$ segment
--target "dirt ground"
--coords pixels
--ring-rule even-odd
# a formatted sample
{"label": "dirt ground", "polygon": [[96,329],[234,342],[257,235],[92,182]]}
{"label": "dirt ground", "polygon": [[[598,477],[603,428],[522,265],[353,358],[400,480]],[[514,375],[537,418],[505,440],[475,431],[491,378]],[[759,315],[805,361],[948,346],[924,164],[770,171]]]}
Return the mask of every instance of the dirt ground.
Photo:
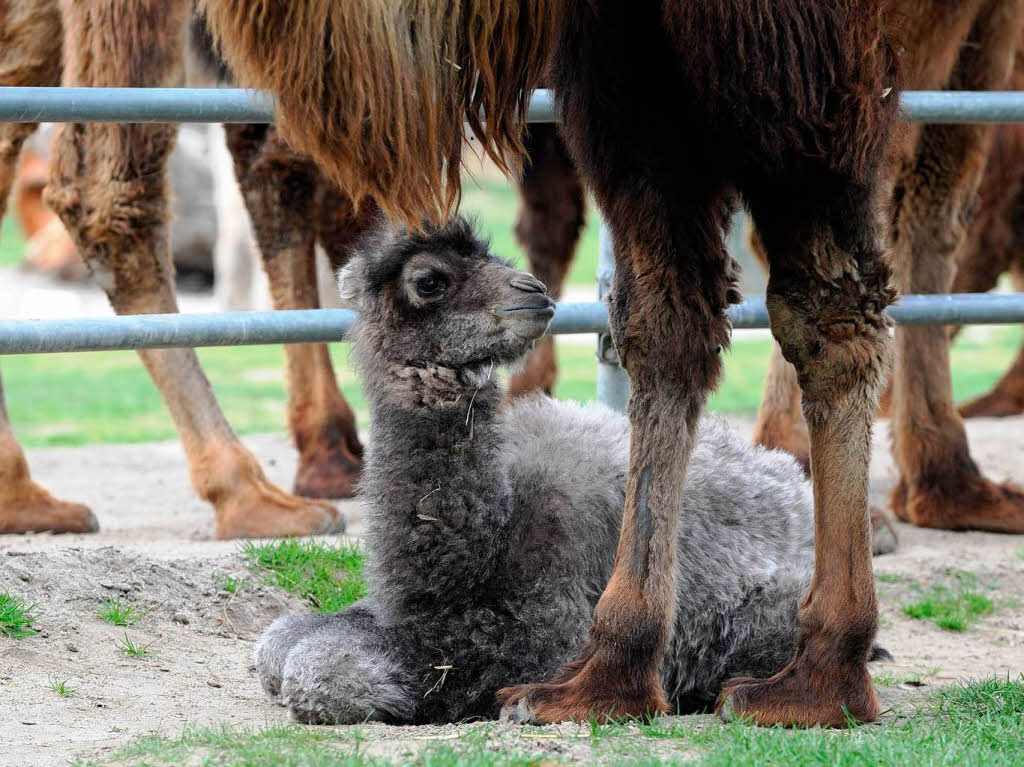
{"label": "dirt ground", "polygon": [[[186,724],[259,726],[287,720],[286,714],[266,701],[250,669],[250,652],[261,629],[279,614],[307,609],[301,602],[266,584],[247,570],[236,543],[214,541],[211,512],[191,494],[181,447],[174,443],[28,451],[35,476],[57,495],[89,504],[97,514],[103,531],[93,536],[29,536],[0,538],[0,586],[39,604],[38,636],[18,641],[0,637],[0,764],[51,765],[81,757],[103,759],[135,736],[156,730],[175,736]],[[896,658],[874,669],[891,680],[880,691],[886,701],[910,698],[964,677],[1024,673],[1024,606],[1024,539],[990,534],[934,532],[899,525],[899,552],[876,559],[883,616],[879,640]],[[950,570],[974,573],[997,609],[963,635],[904,617],[898,608],[912,598],[912,584],[947,583]],[[969,423],[976,458],[992,478],[1024,480],[1024,418]],[[460,728],[392,728],[373,726],[363,729],[373,752],[396,753],[457,734]],[[267,435],[246,439],[274,480],[288,485],[296,459],[285,435]],[[883,505],[895,479],[884,426],[877,432],[872,474],[872,501]],[[96,608],[112,595],[152,611],[129,629],[116,628],[95,617]],[[149,657],[127,658],[115,645],[126,633],[135,644],[149,645]],[[358,502],[342,504],[352,535],[362,534]],[[64,699],[50,689],[51,680],[65,680],[78,692]],[[219,587],[227,574],[247,581],[234,596]],[[925,686],[912,689],[900,680],[919,676]],[[737,420],[736,426],[749,434],[750,422]]]}

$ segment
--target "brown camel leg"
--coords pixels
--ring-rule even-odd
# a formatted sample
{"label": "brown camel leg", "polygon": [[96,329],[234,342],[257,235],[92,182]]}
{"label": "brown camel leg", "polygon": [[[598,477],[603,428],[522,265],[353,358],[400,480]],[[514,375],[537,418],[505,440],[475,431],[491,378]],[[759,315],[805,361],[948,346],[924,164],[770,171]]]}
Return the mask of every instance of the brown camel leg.
{"label": "brown camel leg", "polygon": [[[773,342],[769,368],[753,434],[753,444],[768,448],[781,450],[794,456],[809,476],[810,473],[810,453],[809,436],[801,408],[801,396],[799,382],[795,369],[785,359],[777,342]],[[769,265],[763,242],[756,226],[750,226],[749,245],[754,256],[766,271]]]}
{"label": "brown camel leg", "polygon": [[[926,527],[1024,533],[1024,493],[1015,487],[996,484],[984,478],[971,457],[964,427],[952,400],[947,329],[940,327],[899,328],[896,335],[900,363],[894,376],[893,447],[902,478],[892,495],[893,510],[902,520]],[[916,147],[904,149],[904,166],[893,238],[899,286],[906,293],[943,293],[951,286],[953,265],[966,239],[966,230],[990,140],[990,129],[978,126],[925,126]],[[1017,32],[997,14],[977,20],[974,44],[965,48],[951,86],[957,89],[997,89],[1005,80],[1007,59],[1000,52],[1009,51]]]}
{"label": "brown camel leg", "polygon": [[[47,201],[63,219],[92,273],[119,314],[176,312],[168,237],[168,205],[165,168],[177,131],[170,125],[134,125],[78,124],[64,127],[56,154]],[[334,530],[339,524],[337,511],[330,505],[289,495],[268,482],[256,460],[238,440],[223,415],[193,349],[143,350],[138,353],[166,402],[183,441],[194,488],[216,508],[217,533],[220,538],[297,535]],[[181,34],[189,4],[184,0],[93,0],[87,4],[69,0],[63,4],[69,44],[76,52],[74,67],[68,69],[68,84],[92,86],[176,86],[181,80]]]}
{"label": "brown camel leg", "polygon": [[[529,127],[526,142],[529,159],[519,184],[521,206],[514,233],[528,257],[528,270],[545,283],[551,296],[556,299],[560,298],[563,286],[584,221],[584,197],[582,184],[555,125],[537,124]],[[554,339],[550,335],[542,338],[526,360],[524,369],[510,378],[507,396],[509,400],[539,390],[551,395],[557,376],[557,368]]]}
{"label": "brown camel leg", "polygon": [[671,630],[676,593],[675,581],[676,533],[683,501],[683,482],[699,414],[722,372],[720,349],[728,345],[729,327],[725,312],[728,302],[738,300],[731,261],[718,234],[724,230],[725,207],[713,193],[687,204],[639,184],[624,183],[611,193],[622,197],[602,203],[615,239],[616,271],[610,311],[614,342],[632,383],[629,413],[632,426],[629,475],[624,516],[613,573],[597,605],[588,640],[575,662],[571,663],[546,684],[523,685],[498,691],[506,715],[521,721],[546,722],[657,714],[669,708],[659,678],[659,667]]}
{"label": "brown camel leg", "polygon": [[[263,125],[228,125],[225,130],[244,199],[251,218],[276,309],[319,309],[314,246],[317,238],[322,207],[332,207],[324,202],[319,171],[308,158],[295,154],[276,134],[273,128]],[[358,438],[354,414],[339,391],[327,344],[294,344],[285,346],[287,359],[289,424],[300,456],[294,491],[307,497],[342,498],[354,495],[361,468],[362,447]],[[338,226],[331,227],[332,252],[349,245],[358,231],[350,232],[346,243],[333,241],[343,237]],[[351,219],[351,205],[345,208]]]}
{"label": "brown camel leg", "polygon": [[[1005,417],[1024,413],[1024,343],[1010,367],[989,392],[960,405],[959,412],[963,418],[984,417]],[[1024,195],[1018,195],[1005,213],[1007,234],[1005,248],[1008,252],[998,266],[1008,263],[1015,291],[1024,293],[1024,278],[1019,261],[1019,249],[1024,243],[1024,223],[1021,219]],[[954,281],[953,292],[986,292],[995,286],[1004,269],[973,269],[973,259],[965,257]],[[1024,157],[1017,155],[1014,167],[1017,171],[1018,187],[1020,183],[1020,164]],[[987,247],[984,241],[979,250],[990,252],[991,244]],[[1000,158],[990,158],[989,164]],[[982,189],[988,188],[992,184],[986,183]],[[1012,126],[1017,130],[1022,130],[1021,126]]]}
{"label": "brown camel leg", "polygon": [[763,396],[759,409],[753,435],[754,444],[773,449],[778,449],[792,454],[808,474],[810,473],[810,450],[809,435],[801,407],[801,393],[796,370],[784,357],[778,344],[774,342]]}
{"label": "brown camel leg", "polygon": [[[59,532],[92,532],[98,529],[95,517],[84,505],[57,500],[32,480],[24,454],[12,431],[0,383],[0,534],[48,531]],[[61,21],[56,0],[3,0],[0,4],[0,86],[59,86],[61,74]],[[24,141],[36,130],[37,124],[1,123],[0,128],[0,220],[5,213]]]}
{"label": "brown camel leg", "polygon": [[865,722],[877,717],[878,705],[866,666],[878,624],[871,557],[872,545],[867,499],[872,420],[878,391],[888,366],[890,344],[884,308],[892,298],[889,268],[882,255],[883,230],[872,193],[851,182],[844,193],[825,207],[813,200],[795,218],[771,201],[755,201],[755,214],[771,261],[768,301],[772,331],[798,376],[810,439],[815,508],[815,574],[801,605],[798,645],[795,657],[783,670],[767,680],[735,679],[725,685],[719,703],[723,716],[744,715],[762,724],[843,725],[849,716]]}
{"label": "brown camel leg", "polygon": [[98,528],[97,519],[85,505],[58,500],[31,479],[28,466],[22,450],[11,429],[2,388],[0,384],[0,534],[52,531],[62,533],[76,533],[95,532]]}

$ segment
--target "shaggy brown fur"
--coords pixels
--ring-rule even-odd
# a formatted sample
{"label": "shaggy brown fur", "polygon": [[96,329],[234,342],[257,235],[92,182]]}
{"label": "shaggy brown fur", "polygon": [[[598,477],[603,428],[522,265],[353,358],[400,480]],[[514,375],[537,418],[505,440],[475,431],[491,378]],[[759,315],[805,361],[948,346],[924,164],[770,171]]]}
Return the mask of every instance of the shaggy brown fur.
{"label": "shaggy brown fur", "polygon": [[[471,2],[438,2],[434,0],[307,0],[200,0],[216,37],[229,36],[232,70],[248,84],[273,90],[277,97],[279,126],[290,145],[311,155],[327,176],[345,189],[358,204],[365,197],[377,198],[388,217],[418,226],[423,214],[440,219],[454,208],[460,189],[460,158],[466,121],[491,157],[504,169],[516,166],[523,151],[521,136],[528,98],[545,65],[560,6],[559,0],[475,0]],[[305,38],[295,46],[281,46],[281,30],[301,30]]]}
{"label": "shaggy brown fur", "polygon": [[[384,210],[406,220],[437,212],[454,199],[461,119],[487,109],[481,139],[490,152],[516,149],[526,92],[536,85],[553,42],[552,82],[571,152],[612,229],[618,267],[611,314],[614,339],[633,384],[630,477],[617,561],[583,655],[548,684],[523,686],[500,694],[520,715],[543,721],[651,713],[666,707],[656,672],[672,621],[674,545],[684,475],[699,412],[721,373],[720,349],[728,342],[727,304],[737,299],[734,268],[721,240],[732,207],[743,198],[761,227],[772,268],[769,297],[773,328],[800,379],[809,424],[817,516],[817,574],[803,606],[800,648],[792,664],[770,681],[743,680],[731,686],[724,705],[766,722],[843,724],[849,715],[870,720],[878,711],[865,666],[876,624],[866,497],[867,447],[878,385],[887,368],[888,328],[882,311],[893,296],[883,252],[881,161],[897,106],[892,58],[884,41],[883,4],[874,0],[722,0],[710,3],[592,0],[516,3],[511,0],[446,1],[373,3],[205,0],[231,66],[251,83],[275,89],[287,133],[356,197],[371,192]],[[437,50],[425,52],[423,66],[395,52],[396,40],[414,52],[422,26],[427,40],[446,36],[458,70],[437,65]],[[491,36],[494,48],[481,48],[481,20],[517,19]],[[497,79],[503,98],[476,86],[515,61],[514,78]],[[415,181],[393,171],[415,167]]]}

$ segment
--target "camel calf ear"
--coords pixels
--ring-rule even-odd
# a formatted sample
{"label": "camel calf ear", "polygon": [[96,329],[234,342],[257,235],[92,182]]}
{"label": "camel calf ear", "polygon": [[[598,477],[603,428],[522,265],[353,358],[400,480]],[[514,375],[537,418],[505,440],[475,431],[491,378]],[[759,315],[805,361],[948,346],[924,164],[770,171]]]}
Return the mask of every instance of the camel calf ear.
{"label": "camel calf ear", "polygon": [[358,310],[362,308],[365,291],[365,265],[361,259],[353,257],[345,266],[338,270],[337,275],[338,289],[342,304],[347,308]]}

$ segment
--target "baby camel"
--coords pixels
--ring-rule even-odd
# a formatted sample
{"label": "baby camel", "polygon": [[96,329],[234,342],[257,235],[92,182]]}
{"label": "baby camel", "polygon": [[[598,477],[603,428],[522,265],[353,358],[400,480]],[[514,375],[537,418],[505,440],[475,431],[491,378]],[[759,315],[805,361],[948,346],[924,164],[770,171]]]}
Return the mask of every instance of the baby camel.
{"label": "baby camel", "polygon": [[[256,665],[264,689],[303,723],[351,723],[373,718],[399,723],[442,722],[498,715],[495,692],[504,686],[550,675],[575,656],[587,636],[595,605],[611,573],[624,504],[629,448],[628,421],[604,407],[561,403],[539,395],[503,408],[495,368],[519,361],[546,330],[554,308],[542,283],[491,255],[464,220],[418,235],[377,234],[341,273],[342,294],[361,309],[354,345],[373,416],[362,490],[369,528],[371,597],[334,616],[295,615],[275,621],[256,648]],[[784,666],[797,646],[797,604],[813,573],[812,494],[796,462],[787,453],[749,447],[723,423],[706,417],[688,471],[677,545],[675,630],[662,664],[662,679],[673,707],[692,710],[713,704],[725,680],[741,675],[768,676]]]}

